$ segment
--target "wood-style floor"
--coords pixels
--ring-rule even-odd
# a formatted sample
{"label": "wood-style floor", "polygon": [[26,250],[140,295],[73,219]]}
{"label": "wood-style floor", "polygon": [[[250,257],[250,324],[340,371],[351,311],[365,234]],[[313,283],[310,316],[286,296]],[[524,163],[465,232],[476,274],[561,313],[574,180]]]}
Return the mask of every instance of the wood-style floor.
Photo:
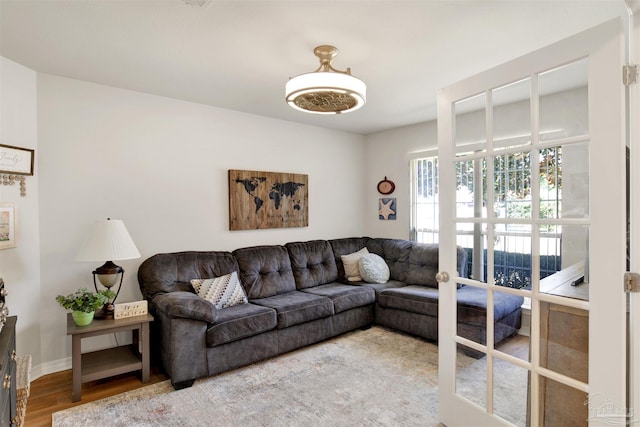
{"label": "wood-style floor", "polygon": [[[72,384],[71,370],[64,371],[44,376],[31,383],[30,396],[28,400],[25,421],[25,427],[50,427],[52,419],[51,415],[55,412],[75,406],[97,400],[166,380],[168,377],[160,369],[152,368],[149,382],[143,385],[136,373],[125,374],[107,379],[85,383],[82,387],[82,400],[75,403],[71,402]],[[499,349],[504,352],[528,360],[529,338],[517,335],[501,345]]]}
{"label": "wood-style floor", "polygon": [[73,404],[71,396],[72,390],[72,379],[71,370],[64,371],[44,376],[32,382],[30,389],[30,396],[27,403],[24,427],[51,427],[52,419],[51,415],[55,412],[75,406],[104,398],[166,380],[168,377],[158,369],[152,368],[149,383],[141,384],[139,374],[133,373],[120,375],[112,378],[85,383],[82,387],[82,400]]}

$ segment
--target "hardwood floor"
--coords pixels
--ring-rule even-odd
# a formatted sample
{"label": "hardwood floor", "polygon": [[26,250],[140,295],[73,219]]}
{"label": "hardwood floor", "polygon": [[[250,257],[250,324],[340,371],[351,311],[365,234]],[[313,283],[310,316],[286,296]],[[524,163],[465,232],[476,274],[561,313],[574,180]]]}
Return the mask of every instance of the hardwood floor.
{"label": "hardwood floor", "polygon": [[30,396],[27,402],[25,422],[25,427],[40,427],[51,426],[52,418],[52,413],[89,402],[132,390],[169,379],[166,375],[158,369],[152,367],[150,375],[150,381],[146,384],[142,384],[137,373],[125,374],[106,379],[83,384],[81,401],[75,403],[71,402],[72,385],[71,370],[64,371],[44,376],[32,382],[30,389]]}
{"label": "hardwood floor", "polygon": [[[52,413],[75,406],[104,398],[166,380],[168,377],[158,368],[152,367],[149,384],[141,384],[139,377],[136,373],[126,374],[106,379],[82,384],[82,401],[74,403],[71,400],[72,385],[71,370],[64,371],[44,376],[32,382],[26,412],[25,427],[46,427],[51,426],[51,417]],[[499,347],[500,351],[528,360],[529,338],[517,335],[508,340]]]}

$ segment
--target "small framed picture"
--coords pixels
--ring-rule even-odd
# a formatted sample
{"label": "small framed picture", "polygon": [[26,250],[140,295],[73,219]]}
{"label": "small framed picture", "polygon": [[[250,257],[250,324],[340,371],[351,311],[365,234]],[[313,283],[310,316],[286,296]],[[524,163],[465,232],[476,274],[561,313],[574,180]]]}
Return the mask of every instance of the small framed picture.
{"label": "small framed picture", "polygon": [[396,220],[396,198],[379,198],[379,204],[378,208],[379,220]]}
{"label": "small framed picture", "polygon": [[20,175],[34,175],[34,150],[12,146],[0,144],[0,173]]}
{"label": "small framed picture", "polygon": [[0,204],[0,249],[4,249],[16,247],[17,243],[17,231],[16,210],[14,204]]}

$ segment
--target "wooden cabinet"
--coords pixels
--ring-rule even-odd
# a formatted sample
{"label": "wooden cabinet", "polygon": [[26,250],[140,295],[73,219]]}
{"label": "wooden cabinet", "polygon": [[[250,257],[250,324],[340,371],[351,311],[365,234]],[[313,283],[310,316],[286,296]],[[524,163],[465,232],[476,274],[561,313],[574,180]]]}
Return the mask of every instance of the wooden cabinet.
{"label": "wooden cabinet", "polygon": [[[541,305],[541,343],[540,365],[554,371],[586,383],[588,383],[588,311],[544,302]],[[588,417],[587,393],[578,390],[555,381],[541,377],[540,382],[540,419],[543,426],[584,426]]]}
{"label": "wooden cabinet", "polygon": [[[589,320],[588,311],[546,302],[540,302],[540,366],[588,384],[588,354]],[[578,390],[555,381],[540,377],[540,424],[547,427],[557,426],[561,427],[586,425],[588,416],[587,393]],[[589,288],[588,282],[576,286],[572,284],[583,276],[584,264],[578,263],[542,280],[540,290],[548,294],[584,300],[588,300]]]}
{"label": "wooden cabinet", "polygon": [[1,410],[0,421],[0,427],[11,426],[15,426],[17,421],[16,403],[17,405],[16,384],[16,353],[15,328],[17,316],[10,316],[7,320],[0,333],[0,406]]}

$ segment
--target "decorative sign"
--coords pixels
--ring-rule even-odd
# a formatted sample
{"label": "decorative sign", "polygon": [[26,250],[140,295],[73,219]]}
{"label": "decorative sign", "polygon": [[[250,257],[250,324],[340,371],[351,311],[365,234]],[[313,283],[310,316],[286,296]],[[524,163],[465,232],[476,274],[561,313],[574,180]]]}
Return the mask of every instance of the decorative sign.
{"label": "decorative sign", "polygon": [[378,211],[380,220],[396,220],[396,198],[379,198],[379,209]]}
{"label": "decorative sign", "polygon": [[20,175],[34,175],[34,150],[0,144],[0,173]]}
{"label": "decorative sign", "polygon": [[0,204],[0,249],[12,248],[16,246],[17,239],[16,212],[15,206],[12,204]]}
{"label": "decorative sign", "polygon": [[148,302],[145,300],[138,301],[123,303],[119,303],[114,305],[114,319],[119,319],[138,316],[144,315],[148,314]]}
{"label": "decorative sign", "polygon": [[229,186],[229,230],[267,229],[272,228],[301,227],[308,227],[308,175],[301,174],[237,170],[229,170],[228,174]]}

